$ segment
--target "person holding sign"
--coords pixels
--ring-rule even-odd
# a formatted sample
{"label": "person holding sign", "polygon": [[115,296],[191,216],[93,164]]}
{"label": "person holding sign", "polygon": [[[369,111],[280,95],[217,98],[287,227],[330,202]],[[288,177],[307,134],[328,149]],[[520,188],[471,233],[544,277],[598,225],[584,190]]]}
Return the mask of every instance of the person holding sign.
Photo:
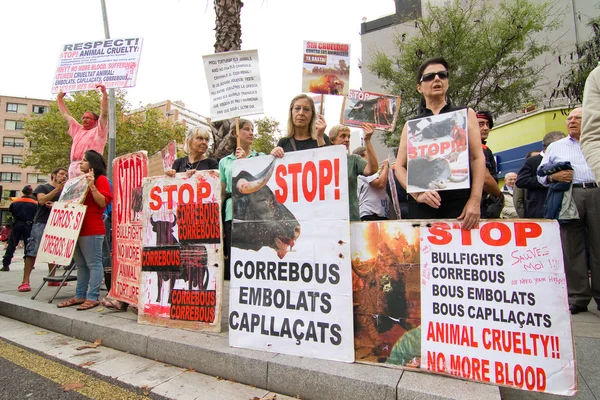
{"label": "person holding sign", "polygon": [[[412,197],[409,203],[409,217],[413,219],[433,219],[454,218],[463,221],[463,229],[470,230],[478,225],[480,217],[480,204],[485,175],[485,161],[481,146],[481,140],[477,118],[475,112],[469,108],[467,121],[469,162],[471,181],[470,188],[447,191],[428,190],[421,192],[410,193]],[[419,68],[417,74],[417,90],[423,95],[424,105],[421,113],[414,119],[455,111],[464,107],[453,107],[446,98],[449,82],[448,64],[443,57],[427,59]],[[400,183],[408,190],[407,173],[408,149],[408,122],[403,128],[397,159],[395,172]]]}
{"label": "person holding sign", "polygon": [[[47,222],[54,202],[59,200],[64,185],[67,180],[68,170],[60,167],[52,171],[51,176],[51,182],[48,184],[43,184],[38,186],[33,193],[36,197],[38,202],[37,209],[34,219],[29,238],[26,243],[25,250],[25,261],[22,284],[18,288],[19,292],[31,291],[30,282],[30,276],[34,266],[38,251]],[[54,276],[55,271],[53,271],[54,265],[48,263],[49,271],[53,274],[49,276]],[[49,282],[48,286],[59,286],[61,282]]]}
{"label": "person holding sign", "polygon": [[[364,131],[364,140],[366,147],[366,157],[364,160],[361,156],[354,154],[348,155],[348,180],[350,221],[360,221],[359,205],[357,188],[359,175],[366,176],[370,176],[374,174],[378,171],[378,161],[375,151],[371,142],[371,138],[374,132],[374,126],[370,124],[364,123],[360,125]],[[332,145],[344,145],[349,150],[351,132],[349,128],[343,125],[337,125],[332,127],[329,133]]]}
{"label": "person holding sign", "polygon": [[187,134],[184,144],[184,150],[188,155],[175,160],[170,170],[165,171],[165,175],[172,177],[179,172],[186,172],[188,179],[197,171],[218,169],[219,165],[215,159],[209,158],[205,155],[208,148],[210,137],[210,131],[206,128],[196,127]]}
{"label": "person holding sign", "polygon": [[104,85],[100,84],[96,86],[102,91],[101,110],[100,115],[88,111],[83,114],[81,125],[73,118],[64,101],[65,92],[59,91],[57,98],[57,105],[60,112],[63,117],[69,124],[68,134],[72,137],[72,143],[70,156],[71,162],[69,169],[69,179],[82,175],[82,173],[79,167],[85,151],[91,148],[102,155],[108,136],[108,97],[106,89]]}
{"label": "person holding sign", "polygon": [[288,136],[279,140],[276,149],[282,149],[277,151],[278,155],[282,156],[284,152],[288,152],[318,148],[330,144],[329,138],[325,135],[326,123],[324,117],[316,112],[314,101],[309,95],[302,94],[293,98],[289,109],[287,129]]}
{"label": "person holding sign", "polygon": [[[221,199],[224,201],[223,210],[224,255],[225,257],[225,267],[224,276],[225,280],[230,280],[230,268],[231,238],[233,213],[232,202],[232,170],[234,161],[238,159],[249,158],[266,155],[251,149],[254,138],[253,131],[254,127],[251,121],[244,119],[239,119],[239,134],[236,134],[234,125],[231,134],[238,137],[238,146],[235,152],[227,156],[220,160],[219,165],[220,176],[222,187]],[[277,147],[272,150],[271,155],[280,158],[283,156],[283,151]]]}
{"label": "person holding sign", "polygon": [[86,214],[81,224],[81,228],[74,254],[74,258],[78,267],[75,297],[56,305],[60,308],[78,305],[77,310],[85,310],[93,308],[99,305],[99,292],[103,277],[102,253],[104,237],[106,232],[102,217],[105,207],[111,202],[112,198],[109,181],[106,175],[106,163],[101,154],[94,150],[87,150],[84,154],[80,168],[88,184],[88,190],[83,204],[87,206]]}

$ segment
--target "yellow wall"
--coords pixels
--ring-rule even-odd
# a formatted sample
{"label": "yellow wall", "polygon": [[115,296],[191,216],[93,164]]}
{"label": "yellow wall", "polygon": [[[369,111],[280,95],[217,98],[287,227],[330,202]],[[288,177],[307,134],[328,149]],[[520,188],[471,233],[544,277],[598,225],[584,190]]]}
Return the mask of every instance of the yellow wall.
{"label": "yellow wall", "polygon": [[543,110],[527,114],[520,118],[501,125],[495,128],[490,132],[487,143],[494,153],[502,151],[508,150],[542,140],[543,136],[551,131],[558,130],[567,134],[566,123],[567,114],[573,109],[563,108],[557,108],[555,109]]}

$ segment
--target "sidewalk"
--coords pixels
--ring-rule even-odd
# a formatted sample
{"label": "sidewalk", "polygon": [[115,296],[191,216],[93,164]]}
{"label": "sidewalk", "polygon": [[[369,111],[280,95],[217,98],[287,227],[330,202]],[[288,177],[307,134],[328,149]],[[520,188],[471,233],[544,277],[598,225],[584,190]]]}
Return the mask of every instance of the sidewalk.
{"label": "sidewalk", "polygon": [[[47,304],[55,288],[44,287],[34,301],[31,297],[47,273],[46,264],[38,264],[32,274],[32,292],[20,293],[16,289],[21,282],[23,266],[22,250],[17,250],[10,272],[0,272],[0,315],[28,323],[69,336],[91,342],[99,338],[105,346],[183,368],[190,368],[200,373],[223,378],[294,397],[298,395],[304,399],[361,399],[501,399],[553,399],[562,397],[501,388],[422,373],[355,363],[351,364],[234,348],[229,346],[227,325],[228,307],[228,282],[226,282],[222,318],[223,333],[205,333],[138,324],[136,315],[131,312],[118,312],[100,307],[86,311],[77,311],[73,308],[58,309],[55,304],[74,295],[74,282],[62,289],[52,304]],[[589,311],[573,317],[579,384],[579,392],[575,399],[600,399],[600,367],[595,364],[600,358],[600,313],[592,303]]]}

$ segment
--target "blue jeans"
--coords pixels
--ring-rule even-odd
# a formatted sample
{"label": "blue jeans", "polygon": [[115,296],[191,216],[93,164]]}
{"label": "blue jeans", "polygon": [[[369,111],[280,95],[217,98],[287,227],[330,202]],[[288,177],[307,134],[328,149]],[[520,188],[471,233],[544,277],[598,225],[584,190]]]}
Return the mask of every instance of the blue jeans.
{"label": "blue jeans", "polygon": [[96,301],[99,299],[100,289],[103,277],[102,251],[104,236],[102,235],[87,236],[79,237],[74,254],[74,258],[77,265],[77,281],[75,297],[79,299],[86,299]]}

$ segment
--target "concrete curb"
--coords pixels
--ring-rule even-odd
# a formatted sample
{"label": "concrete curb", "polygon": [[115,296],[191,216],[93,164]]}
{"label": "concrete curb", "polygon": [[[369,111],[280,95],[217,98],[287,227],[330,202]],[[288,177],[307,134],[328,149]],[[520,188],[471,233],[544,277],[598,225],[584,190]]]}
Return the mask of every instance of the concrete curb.
{"label": "concrete curb", "polygon": [[353,400],[376,399],[381,400],[414,399],[501,399],[498,387],[432,375],[356,363],[350,364],[235,348],[229,347],[227,334],[214,334],[144,325],[138,324],[132,313],[100,312],[96,309],[83,312],[77,311],[73,308],[59,309],[55,305],[7,294],[0,293],[0,315],[90,342],[100,338],[105,346],[184,368],[191,368],[200,373],[217,376],[291,396],[299,395],[302,399],[338,399]]}

